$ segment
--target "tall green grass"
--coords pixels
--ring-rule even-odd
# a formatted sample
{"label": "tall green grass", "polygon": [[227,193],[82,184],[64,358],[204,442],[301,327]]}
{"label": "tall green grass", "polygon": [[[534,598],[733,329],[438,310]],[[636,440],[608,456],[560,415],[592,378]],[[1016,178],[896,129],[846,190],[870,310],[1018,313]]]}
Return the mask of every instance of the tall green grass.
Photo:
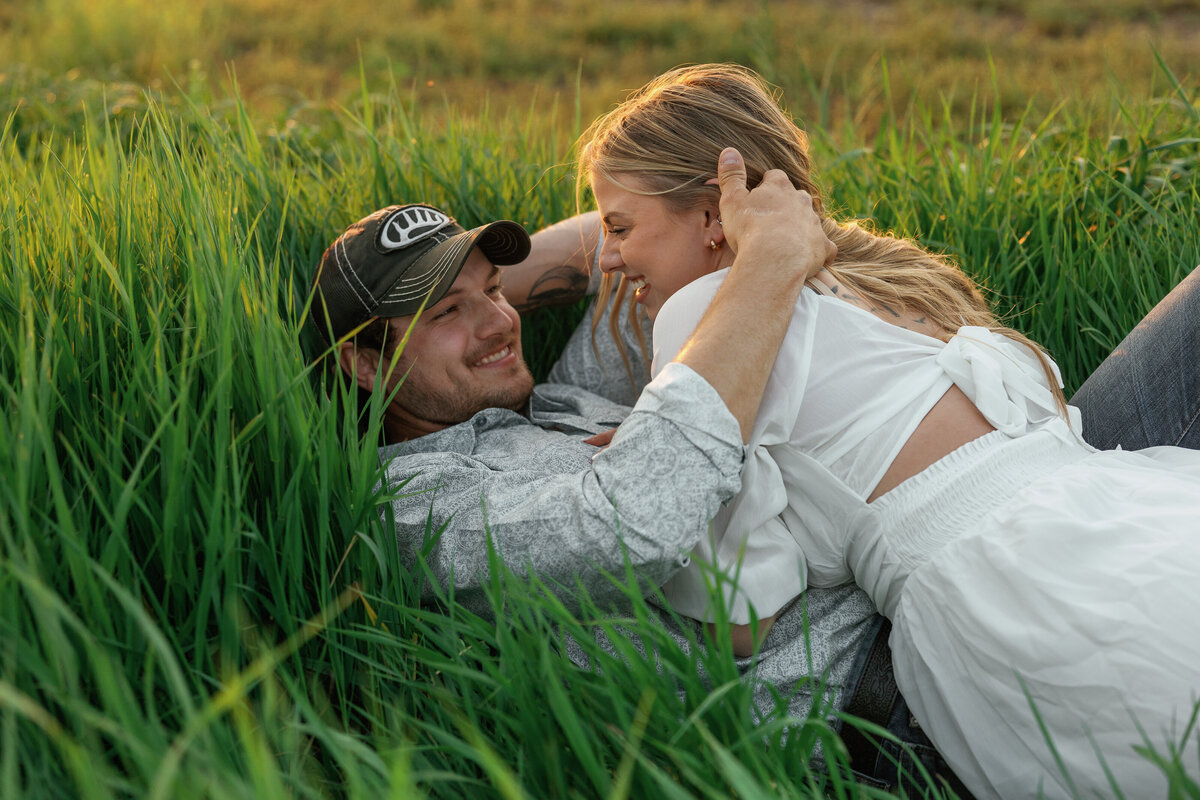
{"label": "tall green grass", "polygon": [[[416,604],[425,577],[400,565],[392,534],[379,520],[375,448],[314,391],[316,344],[300,329],[311,271],[326,243],[358,216],[390,202],[424,200],[452,208],[466,225],[504,216],[536,228],[574,211],[566,141],[540,132],[535,112],[460,116],[431,127],[396,90],[364,93],[348,110],[269,128],[252,120],[234,95],[218,106],[141,99],[135,114],[109,107],[59,131],[10,114],[0,139],[0,495],[0,797],[760,797],[871,794],[845,781],[843,751],[823,719],[787,720],[785,697],[775,713],[759,719],[727,649],[717,644],[699,669],[698,646],[682,653],[654,625],[634,587],[625,616],[594,608],[572,616],[535,581],[496,580],[494,620],[472,615],[447,598],[434,609]],[[1012,124],[999,109],[980,107],[967,119],[924,108],[903,109],[866,142],[849,129],[818,133],[816,158],[836,208],[952,252],[994,291],[997,305],[1056,354],[1073,386],[1200,256],[1200,120],[1194,87],[1177,85],[1161,101],[1123,109],[1111,118],[1029,115]],[[578,309],[536,317],[526,328],[527,350],[543,374]],[[567,635],[579,641],[597,669],[577,670],[561,654]],[[806,766],[819,742],[832,768],[827,776]],[[595,644],[596,629],[617,643],[617,656]]]}

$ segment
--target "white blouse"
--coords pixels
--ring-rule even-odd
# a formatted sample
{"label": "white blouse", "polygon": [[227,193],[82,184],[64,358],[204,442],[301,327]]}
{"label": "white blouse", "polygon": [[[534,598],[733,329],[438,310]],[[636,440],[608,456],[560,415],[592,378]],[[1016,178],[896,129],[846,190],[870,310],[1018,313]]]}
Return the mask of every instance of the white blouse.
{"label": "white blouse", "polygon": [[[971,375],[970,359],[961,348],[887,322],[839,298],[804,287],[768,383],[745,454],[741,491],[717,513],[710,536],[693,551],[691,563],[662,586],[668,602],[681,613],[700,620],[714,620],[712,582],[717,582],[732,623],[749,623],[751,606],[760,618],[774,614],[808,585],[833,586],[852,581],[841,542],[848,516],[858,513],[920,421],[958,378],[998,381],[990,358],[979,375]],[[655,321],[653,375],[673,360],[693,331],[728,272],[727,268],[703,277],[681,289],[665,303]],[[1028,391],[1036,394],[1035,406],[1054,408],[1053,395],[1034,377],[1042,371],[1034,356],[1023,348],[1003,347],[1008,358],[1017,350],[1030,360],[1015,372],[1030,372]],[[963,328],[959,335],[977,331],[976,339],[997,336],[982,328]]]}

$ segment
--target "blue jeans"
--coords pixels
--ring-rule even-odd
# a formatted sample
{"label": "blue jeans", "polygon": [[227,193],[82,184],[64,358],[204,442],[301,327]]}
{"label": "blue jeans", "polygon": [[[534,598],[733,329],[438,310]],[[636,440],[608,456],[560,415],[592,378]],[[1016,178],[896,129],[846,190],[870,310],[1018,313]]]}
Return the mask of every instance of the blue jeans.
{"label": "blue jeans", "polygon": [[1200,366],[1200,267],[1197,267],[1130,332],[1117,348],[1084,383],[1069,402],[1081,409],[1085,439],[1097,448],[1134,450],[1159,445],[1173,445],[1200,450]]}
{"label": "blue jeans", "polygon": [[[1136,449],[1167,444],[1200,450],[1200,267],[1195,269],[1135,327],[1087,380],[1069,402],[1081,409],[1085,439],[1098,449]],[[867,784],[893,789],[902,781],[915,780],[910,786],[923,785],[915,776],[913,757],[931,774],[945,780],[965,800],[972,797],[945,764],[914,719],[903,698],[898,695],[885,727],[905,746],[883,741],[878,755],[872,754],[868,764],[854,763],[853,768]],[[860,676],[860,680],[886,680],[890,675],[890,663],[886,666],[887,676]],[[890,626],[883,625],[880,634],[885,636]]]}

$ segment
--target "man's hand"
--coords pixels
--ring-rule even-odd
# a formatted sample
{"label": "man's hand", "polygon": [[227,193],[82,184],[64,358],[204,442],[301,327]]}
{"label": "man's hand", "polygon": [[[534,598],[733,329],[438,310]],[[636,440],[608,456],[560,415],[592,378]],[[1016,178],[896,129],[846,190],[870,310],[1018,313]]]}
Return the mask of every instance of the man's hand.
{"label": "man's hand", "polygon": [[753,269],[762,264],[778,265],[778,268],[800,270],[795,274],[801,283],[815,275],[836,258],[837,248],[825,235],[820,219],[813,209],[811,197],[807,191],[795,189],[782,171],[773,169],[766,172],[761,183],[752,190],[747,189],[745,163],[735,148],[726,148],[720,156],[717,181],[721,190],[720,207],[723,230],[727,241],[738,256],[734,266]]}

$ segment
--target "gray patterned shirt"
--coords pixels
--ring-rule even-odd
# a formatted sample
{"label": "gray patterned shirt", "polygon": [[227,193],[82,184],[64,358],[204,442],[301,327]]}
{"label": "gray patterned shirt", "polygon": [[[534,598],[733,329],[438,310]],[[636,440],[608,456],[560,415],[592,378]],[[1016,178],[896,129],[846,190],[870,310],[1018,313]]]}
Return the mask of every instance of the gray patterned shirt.
{"label": "gray patterned shirt", "polygon": [[[619,604],[622,594],[605,573],[621,575],[627,559],[640,579],[660,584],[684,564],[718,507],[738,490],[743,453],[739,426],[710,385],[684,365],[671,365],[642,391],[632,409],[621,403],[639,396],[647,366],[632,336],[625,337],[635,378],[631,381],[603,324],[594,344],[585,318],[550,374],[551,382],[536,386],[526,416],[504,409],[485,409],[468,421],[417,439],[380,448],[390,486],[404,486],[390,506],[402,559],[413,564],[424,545],[428,521],[441,533],[424,557],[434,577],[443,587],[455,589],[455,600],[480,613],[491,613],[483,590],[488,582],[487,535],[505,564],[519,574],[532,571],[548,584],[564,587],[561,599],[571,605],[574,586],[584,588],[594,602]],[[789,711],[802,718],[810,712],[816,682],[823,680],[828,700],[842,707],[858,653],[867,645],[875,610],[862,591],[851,585],[834,589],[812,589],[781,612],[756,657],[741,661],[762,711],[773,707],[772,690],[794,694]],[[624,422],[610,446],[601,452],[581,439]],[[660,621],[682,647],[688,647],[685,632],[664,612]],[[583,650],[568,643],[568,655],[586,667]]]}

